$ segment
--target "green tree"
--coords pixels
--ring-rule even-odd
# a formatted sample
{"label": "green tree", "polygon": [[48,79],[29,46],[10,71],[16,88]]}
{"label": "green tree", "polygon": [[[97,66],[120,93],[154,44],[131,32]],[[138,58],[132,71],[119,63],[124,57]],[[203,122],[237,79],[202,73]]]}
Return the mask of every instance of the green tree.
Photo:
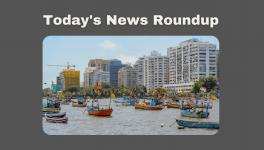
{"label": "green tree", "polygon": [[136,87],[135,85],[133,92],[134,90],[134,95],[138,97],[144,97],[147,92],[147,90],[145,86],[141,85],[137,85]]}
{"label": "green tree", "polygon": [[207,77],[204,77],[199,79],[199,82],[202,88],[203,86],[206,90],[206,92],[209,92],[217,87],[217,81],[215,77],[211,76]]}
{"label": "green tree", "polygon": [[200,91],[201,85],[199,81],[196,81],[193,86],[191,92],[196,94],[199,93],[200,93]]}

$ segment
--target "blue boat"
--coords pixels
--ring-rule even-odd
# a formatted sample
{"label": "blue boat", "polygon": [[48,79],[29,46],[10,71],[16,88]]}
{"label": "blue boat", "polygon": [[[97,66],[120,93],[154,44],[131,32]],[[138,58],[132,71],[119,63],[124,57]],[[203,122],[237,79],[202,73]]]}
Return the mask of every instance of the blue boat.
{"label": "blue boat", "polygon": [[184,110],[181,110],[181,116],[184,117],[199,118],[208,118],[209,114],[209,113],[207,110],[206,112],[202,111],[196,111],[192,112],[188,109]]}
{"label": "blue boat", "polygon": [[177,124],[180,126],[192,128],[200,128],[215,129],[219,129],[219,123],[213,122],[208,122],[194,121],[190,121],[178,119],[176,119]]}
{"label": "blue boat", "polygon": [[130,102],[130,106],[134,106],[135,104],[135,100],[136,102],[135,98],[131,98],[129,102]]}
{"label": "blue boat", "polygon": [[112,100],[116,103],[125,103],[129,102],[129,99],[125,98],[119,98]]}

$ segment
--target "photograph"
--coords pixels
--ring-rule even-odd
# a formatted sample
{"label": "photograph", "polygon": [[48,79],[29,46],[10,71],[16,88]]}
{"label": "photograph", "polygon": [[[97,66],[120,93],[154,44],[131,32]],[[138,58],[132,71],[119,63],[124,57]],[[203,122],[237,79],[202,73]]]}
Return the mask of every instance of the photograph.
{"label": "photograph", "polygon": [[219,40],[215,36],[199,35],[147,36],[149,35],[139,36],[109,36],[105,35],[89,36],[66,36],[49,35],[45,37],[42,42],[42,84],[42,93],[41,97],[42,105],[42,128],[44,133],[48,135],[212,135],[217,134],[220,128],[220,117],[219,112],[221,100],[221,90],[219,78],[221,68],[219,68],[220,46]]}

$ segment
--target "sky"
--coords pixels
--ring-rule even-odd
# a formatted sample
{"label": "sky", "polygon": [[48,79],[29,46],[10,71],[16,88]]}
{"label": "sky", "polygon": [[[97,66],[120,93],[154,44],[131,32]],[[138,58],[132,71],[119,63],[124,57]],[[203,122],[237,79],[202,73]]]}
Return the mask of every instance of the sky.
{"label": "sky", "polygon": [[[97,58],[104,59],[118,59],[122,61],[122,63],[129,63],[133,65],[138,58],[145,55],[149,55],[151,51],[155,50],[163,55],[167,55],[167,48],[177,46],[181,42],[193,38],[197,38],[202,41],[207,41],[213,44],[216,44],[217,48],[219,48],[219,43],[217,38],[213,36],[47,36],[43,41],[43,75],[42,80],[43,87],[50,87],[52,81],[56,82],[56,78],[59,74],[60,71],[62,71],[63,67],[49,66],[47,65],[67,65],[67,61],[71,64],[76,66],[75,69],[80,70],[81,74],[81,83],[83,80],[83,74],[85,69],[88,65],[89,60]],[[44,83],[48,83],[45,86]]]}

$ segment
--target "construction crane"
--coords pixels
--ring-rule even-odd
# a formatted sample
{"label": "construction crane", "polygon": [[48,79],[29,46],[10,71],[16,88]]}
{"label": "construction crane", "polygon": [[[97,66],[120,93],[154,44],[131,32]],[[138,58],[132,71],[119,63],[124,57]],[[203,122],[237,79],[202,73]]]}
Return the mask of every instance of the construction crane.
{"label": "construction crane", "polygon": [[76,68],[75,67],[77,66],[73,65],[70,65],[68,61],[67,64],[68,65],[47,65],[49,66],[62,67],[67,67],[65,68],[70,69],[70,67]]}

